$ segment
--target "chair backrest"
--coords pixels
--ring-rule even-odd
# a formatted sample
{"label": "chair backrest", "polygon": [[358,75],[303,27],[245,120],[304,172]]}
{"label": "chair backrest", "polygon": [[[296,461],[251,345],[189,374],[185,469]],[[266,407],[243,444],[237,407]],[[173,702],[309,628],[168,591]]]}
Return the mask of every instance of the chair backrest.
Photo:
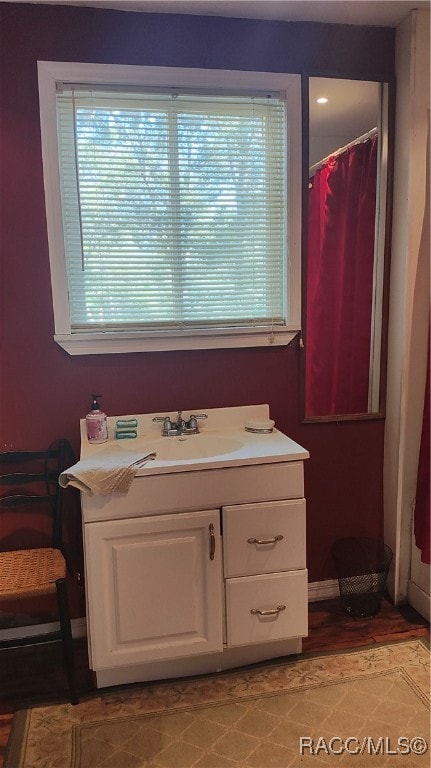
{"label": "chair backrest", "polygon": [[61,439],[51,445],[46,451],[19,450],[0,452],[0,514],[4,509],[23,510],[29,510],[35,505],[43,505],[52,512],[52,541],[55,548],[62,549],[62,519],[63,491],[58,482],[59,475],[73,460],[73,453],[68,441]]}

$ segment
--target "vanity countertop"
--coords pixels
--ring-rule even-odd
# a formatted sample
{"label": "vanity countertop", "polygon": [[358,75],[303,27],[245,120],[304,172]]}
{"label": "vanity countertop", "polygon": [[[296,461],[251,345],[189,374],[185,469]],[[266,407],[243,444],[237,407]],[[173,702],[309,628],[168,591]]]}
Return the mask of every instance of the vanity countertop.
{"label": "vanity countertop", "polygon": [[[138,471],[137,477],[144,476],[242,466],[247,465],[297,461],[301,461],[309,457],[309,453],[304,448],[275,428],[270,433],[260,433],[250,432],[245,429],[245,423],[252,421],[264,421],[269,419],[269,405],[253,405],[236,407],[212,409],[203,409],[208,418],[199,422],[200,434],[169,437],[161,437],[161,424],[153,422],[153,416],[167,415],[173,418],[177,415],[173,412],[163,414],[133,414],[108,417],[108,442],[92,445],[87,441],[85,419],[81,420],[81,459],[99,453],[128,452],[156,453],[156,457]],[[137,438],[119,440],[115,438],[115,426],[117,419],[134,419],[138,421]],[[183,412],[186,418],[192,413],[202,413],[202,408]]]}

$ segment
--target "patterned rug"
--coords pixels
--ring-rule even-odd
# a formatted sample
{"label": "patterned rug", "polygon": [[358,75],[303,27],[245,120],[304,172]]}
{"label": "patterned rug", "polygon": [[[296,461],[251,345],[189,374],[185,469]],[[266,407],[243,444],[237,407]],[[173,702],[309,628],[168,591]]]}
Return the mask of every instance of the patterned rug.
{"label": "patterned rug", "polygon": [[294,659],[186,680],[141,685],[95,695],[76,706],[68,704],[40,707],[16,713],[4,768],[298,768],[316,766],[362,768],[366,766],[412,767],[429,765],[430,722],[429,715],[430,697],[429,652],[424,641],[417,639],[387,645]]}

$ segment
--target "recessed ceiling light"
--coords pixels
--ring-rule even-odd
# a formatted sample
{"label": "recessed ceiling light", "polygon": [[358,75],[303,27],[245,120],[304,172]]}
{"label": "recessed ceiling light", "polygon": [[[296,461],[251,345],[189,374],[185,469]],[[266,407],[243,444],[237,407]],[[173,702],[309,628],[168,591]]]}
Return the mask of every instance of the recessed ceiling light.
{"label": "recessed ceiling light", "polygon": [[324,97],[320,97],[317,99],[317,103],[322,104],[326,104],[328,102],[328,98]]}

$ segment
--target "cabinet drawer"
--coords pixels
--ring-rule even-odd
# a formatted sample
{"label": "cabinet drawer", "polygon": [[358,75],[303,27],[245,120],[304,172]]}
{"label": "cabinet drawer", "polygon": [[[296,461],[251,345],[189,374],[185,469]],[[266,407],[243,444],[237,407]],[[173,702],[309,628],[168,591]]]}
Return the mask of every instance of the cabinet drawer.
{"label": "cabinet drawer", "polygon": [[308,626],[307,579],[307,569],[299,571],[229,579],[226,583],[227,645],[231,647],[253,643],[274,641],[307,635]]}
{"label": "cabinet drawer", "polygon": [[233,577],[302,569],[306,566],[305,540],[305,499],[293,500],[223,507],[223,535],[224,569],[225,577]]}

